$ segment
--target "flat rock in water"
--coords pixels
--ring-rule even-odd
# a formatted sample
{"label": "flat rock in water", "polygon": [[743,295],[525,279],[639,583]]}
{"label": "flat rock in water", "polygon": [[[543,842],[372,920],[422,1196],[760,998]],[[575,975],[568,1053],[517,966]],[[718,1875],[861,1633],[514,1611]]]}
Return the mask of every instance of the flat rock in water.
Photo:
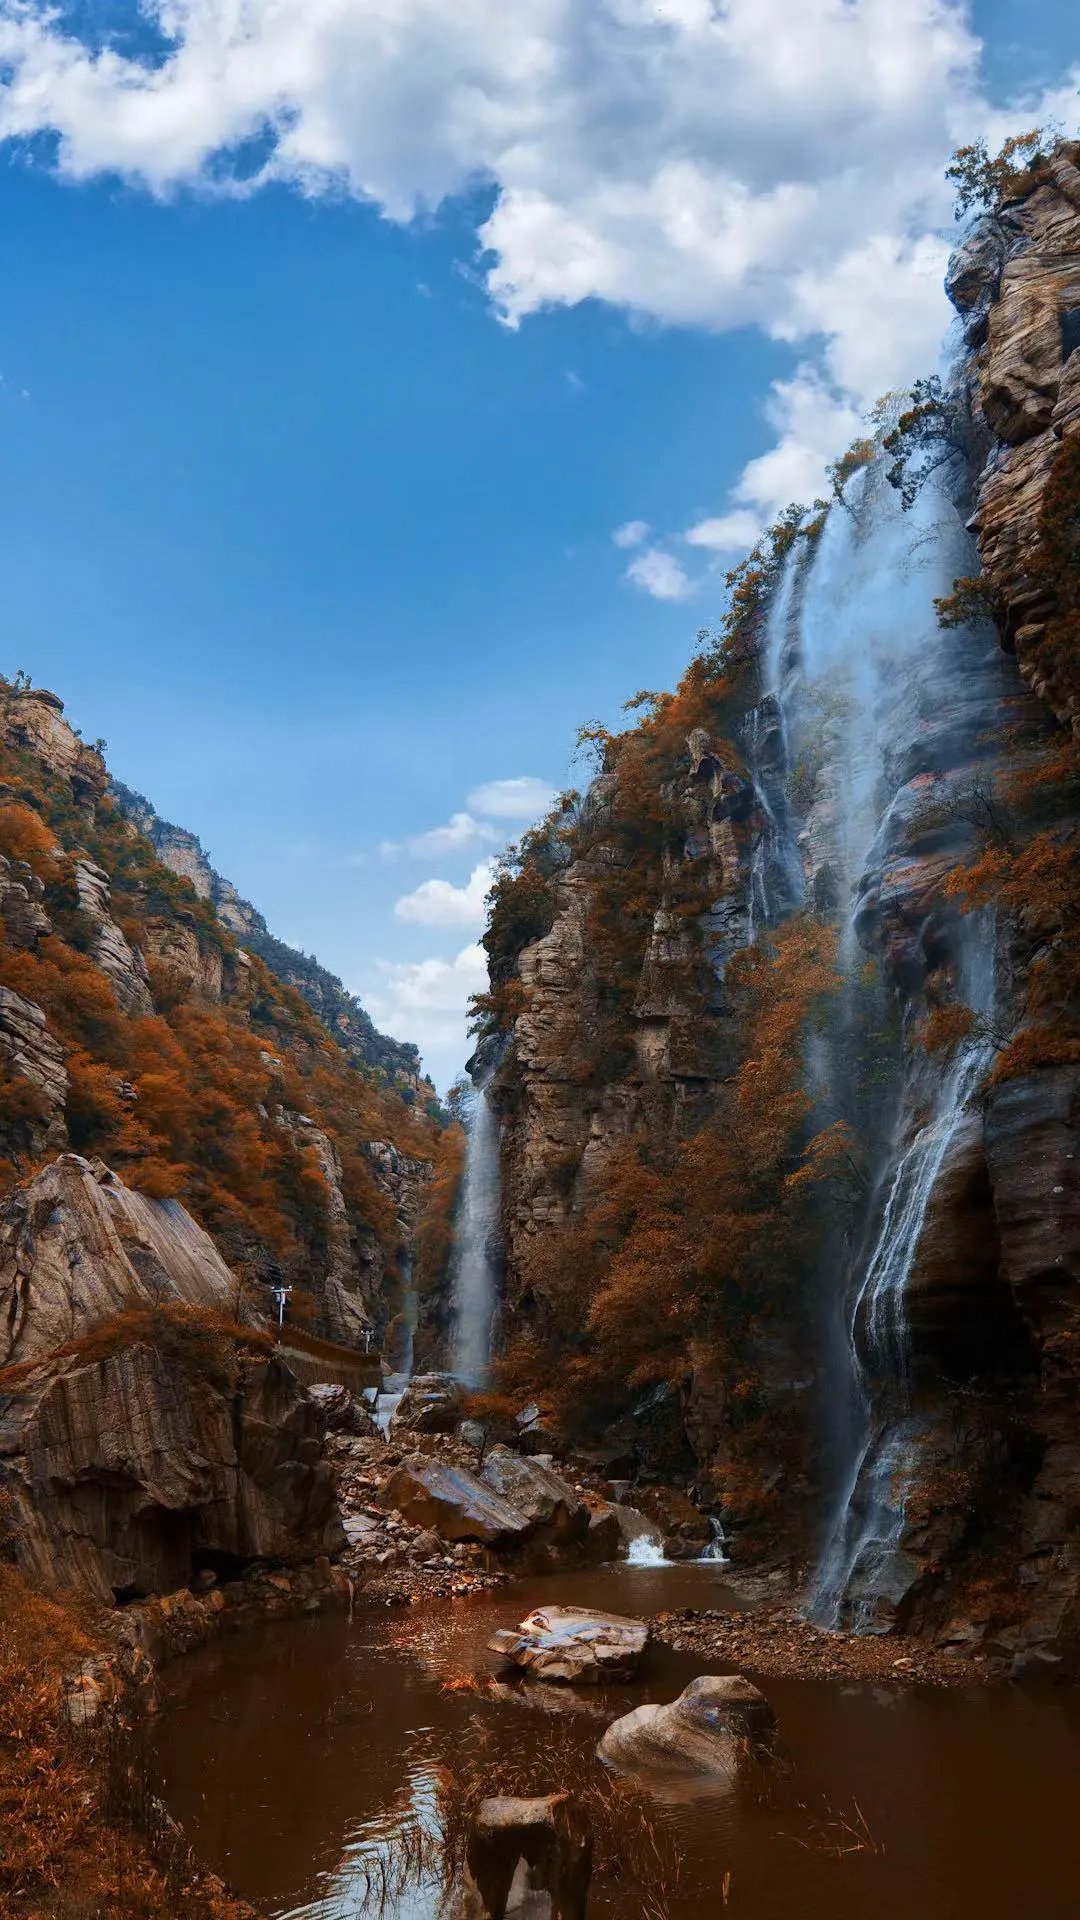
{"label": "flat rock in water", "polygon": [[628,1679],[637,1673],[649,1640],[648,1624],[633,1618],[573,1607],[548,1607],[535,1610],[514,1630],[498,1630],[487,1646],[533,1678],[566,1683],[595,1683],[606,1679]]}
{"label": "flat rock in water", "polygon": [[728,1777],[734,1785],[741,1767],[750,1758],[767,1758],[776,1730],[775,1714],[767,1698],[750,1682],[739,1675],[701,1677],[691,1682],[679,1697],[668,1705],[645,1704],[612,1723],[599,1743],[598,1758],[619,1772],[687,1771]]}
{"label": "flat rock in water", "polygon": [[510,1547],[522,1544],[534,1528],[529,1518],[486,1483],[467,1471],[421,1455],[411,1455],[391,1475],[378,1496],[381,1508],[395,1510],[416,1526],[432,1530],[443,1542],[472,1541],[495,1547]]}

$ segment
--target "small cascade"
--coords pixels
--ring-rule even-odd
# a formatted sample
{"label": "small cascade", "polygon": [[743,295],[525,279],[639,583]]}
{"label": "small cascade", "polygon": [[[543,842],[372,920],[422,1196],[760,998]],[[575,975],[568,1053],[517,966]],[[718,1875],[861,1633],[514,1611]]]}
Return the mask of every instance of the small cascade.
{"label": "small cascade", "polygon": [[418,1297],[414,1288],[411,1261],[404,1262],[404,1280],[401,1309],[395,1323],[396,1343],[394,1358],[398,1364],[394,1370],[384,1374],[381,1390],[375,1395],[372,1410],[375,1423],[384,1437],[388,1435],[390,1424],[414,1371],[414,1344],[418,1315]]}
{"label": "small cascade", "polygon": [[485,1384],[490,1358],[492,1322],[496,1304],[498,1283],[492,1245],[498,1233],[500,1190],[500,1132],[498,1118],[486,1095],[486,1086],[479,1087],[468,1121],[462,1190],[455,1232],[456,1241],[452,1285],[453,1316],[452,1371],[464,1384],[476,1388]]}
{"label": "small cascade", "polygon": [[663,1541],[650,1531],[641,1533],[629,1542],[626,1555],[626,1564],[640,1568],[662,1568],[673,1564],[665,1557]]}
{"label": "small cascade", "polygon": [[902,1545],[912,1463],[920,1424],[911,1404],[906,1291],[931,1200],[946,1155],[971,1098],[991,1062],[992,1046],[978,1039],[962,1049],[943,1086],[934,1118],[918,1131],[897,1162],[877,1239],[851,1302],[847,1331],[851,1372],[857,1387],[865,1435],[837,1509],[822,1558],[810,1615],[820,1624],[837,1629],[849,1617],[855,1630],[874,1630],[879,1601],[895,1599],[893,1573]]}

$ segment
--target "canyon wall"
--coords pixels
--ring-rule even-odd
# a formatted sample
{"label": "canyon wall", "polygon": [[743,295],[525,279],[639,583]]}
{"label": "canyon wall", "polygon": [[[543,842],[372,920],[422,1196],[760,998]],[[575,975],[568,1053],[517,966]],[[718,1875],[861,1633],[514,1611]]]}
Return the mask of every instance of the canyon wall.
{"label": "canyon wall", "polygon": [[357,998],[347,992],[340,980],[311,957],[277,939],[268,928],[264,916],[214,868],[196,835],[160,817],[145,797],[114,778],[110,783],[110,792],[123,814],[150,840],[165,867],[189,881],[198,897],[213,904],[221,921],[281,982],[298,990],[346,1053],[408,1086],[428,1101],[435,1101],[434,1088],[422,1073],[418,1048],[380,1033]]}
{"label": "canyon wall", "polygon": [[[504,1296],[496,1331],[510,1383],[538,1375],[564,1426],[649,1468],[682,1460],[739,1553],[820,1558],[815,1588],[821,1617],[881,1631],[894,1622],[995,1637],[1027,1671],[1075,1663],[1080,1635],[1080,1431],[1077,1410],[1080,1069],[1075,731],[1080,703],[1080,181],[1076,149],[1062,145],[1024,182],[1022,196],[985,214],[964,236],[947,281],[963,336],[953,376],[883,410],[874,431],[837,465],[833,498],[786,515],[733,578],[731,611],[674,696],[645,696],[645,717],[621,736],[594,735],[598,777],[523,842],[516,868],[498,884],[487,938],[492,981],[477,1060],[502,1123]],[[777,1146],[752,1091],[765,1086],[786,1138]],[[787,1015],[798,1001],[804,1016],[796,1051]]]}
{"label": "canyon wall", "polygon": [[136,1204],[184,1202],[208,1234],[232,1288],[269,1302],[269,1289],[283,1281],[293,1289],[290,1312],[312,1316],[320,1332],[350,1345],[377,1343],[399,1307],[404,1267],[440,1140],[413,1048],[370,1061],[363,1048],[380,1040],[360,1008],[321,1007],[319,1012],[254,950],[269,938],[263,919],[208,869],[197,843],[176,831],[167,863],[114,799],[102,757],[70,728],[56,695],[20,684],[0,686],[0,1199],[69,1147],[115,1171]]}

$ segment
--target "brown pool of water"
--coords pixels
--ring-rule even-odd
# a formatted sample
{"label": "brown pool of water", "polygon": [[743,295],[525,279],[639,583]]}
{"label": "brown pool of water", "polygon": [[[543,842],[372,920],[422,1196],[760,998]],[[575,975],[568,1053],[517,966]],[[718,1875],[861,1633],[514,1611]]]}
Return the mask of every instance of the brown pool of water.
{"label": "brown pool of water", "polygon": [[[436,1824],[431,1742],[466,1743],[479,1716],[492,1753],[542,1754],[556,1737],[576,1743],[586,1764],[607,1721],[644,1700],[670,1700],[701,1668],[700,1659],[655,1647],[638,1683],[599,1690],[523,1686],[498,1699],[446,1690],[447,1679],[491,1667],[483,1646],[495,1626],[512,1624],[535,1604],[576,1603],[641,1615],[666,1607],[735,1605],[719,1567],[623,1569],[521,1582],[515,1589],[347,1621],[336,1617],[284,1623],[208,1647],[170,1671],[156,1730],[155,1765],[164,1797],[205,1861],[268,1914],[306,1920],[359,1920],[373,1875],[404,1826]],[[1073,1920],[1080,1914],[1076,1793],[1080,1784],[1080,1699],[1069,1693],[1029,1694],[1005,1687],[980,1691],[886,1690],[831,1682],[768,1679],[761,1682],[774,1706],[792,1763],[798,1812],[699,1784],[656,1799],[656,1820],[676,1840],[684,1863],[670,1920],[848,1920]],[[434,1882],[422,1878],[384,1909],[393,1920],[438,1920],[441,1910]],[[594,1902],[597,1920],[641,1915],[641,1900],[629,1885]],[[861,1819],[874,1845],[843,1852]]]}

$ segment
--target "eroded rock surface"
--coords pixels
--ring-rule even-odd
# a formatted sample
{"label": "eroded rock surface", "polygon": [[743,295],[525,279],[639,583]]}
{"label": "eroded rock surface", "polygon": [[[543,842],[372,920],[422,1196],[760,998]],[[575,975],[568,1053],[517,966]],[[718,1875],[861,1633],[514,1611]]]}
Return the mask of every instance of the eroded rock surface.
{"label": "eroded rock surface", "polygon": [[241,1355],[233,1365],[196,1344],[162,1347],[142,1340],[86,1363],[77,1355],[43,1362],[0,1395],[0,1488],[6,1497],[6,1531],[18,1565],[49,1591],[71,1588],[99,1599],[170,1591],[189,1583],[200,1566],[238,1566],[256,1559],[296,1560],[338,1550],[344,1543],[331,1469],[322,1449],[322,1414],[288,1369],[273,1355]]}
{"label": "eroded rock surface", "polygon": [[573,1684],[593,1684],[609,1679],[628,1679],[639,1670],[650,1637],[647,1623],[625,1616],[569,1607],[549,1607],[535,1610],[514,1630],[498,1630],[488,1644],[490,1649],[534,1679]]}
{"label": "eroded rock surface", "polygon": [[209,1237],[177,1200],[152,1201],[131,1190],[101,1162],[66,1153],[0,1205],[0,1364],[32,1359],[84,1334],[97,1323],[132,1308],[178,1302],[195,1307],[212,1306],[241,1318],[240,1287]]}
{"label": "eroded rock surface", "polygon": [[607,1730],[598,1746],[598,1758],[617,1771],[635,1774],[675,1771],[697,1773],[729,1779],[734,1786],[744,1765],[767,1758],[776,1732],[775,1714],[768,1700],[751,1682],[738,1675],[701,1677],[693,1681],[668,1705],[645,1704],[617,1720]]}

